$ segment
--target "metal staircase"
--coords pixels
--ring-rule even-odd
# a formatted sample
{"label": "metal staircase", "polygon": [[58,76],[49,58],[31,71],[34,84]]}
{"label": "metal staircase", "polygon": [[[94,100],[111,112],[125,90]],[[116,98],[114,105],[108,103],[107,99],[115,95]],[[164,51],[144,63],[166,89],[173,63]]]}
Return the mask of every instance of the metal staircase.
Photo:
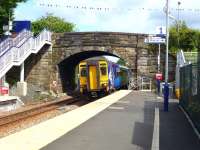
{"label": "metal staircase", "polygon": [[46,44],[51,45],[51,32],[44,29],[38,36],[34,37],[32,32],[26,30],[22,30],[15,38],[8,38],[1,42],[0,45],[0,78],[1,78],[14,66],[20,66],[27,58],[31,53],[38,53],[39,50]]}

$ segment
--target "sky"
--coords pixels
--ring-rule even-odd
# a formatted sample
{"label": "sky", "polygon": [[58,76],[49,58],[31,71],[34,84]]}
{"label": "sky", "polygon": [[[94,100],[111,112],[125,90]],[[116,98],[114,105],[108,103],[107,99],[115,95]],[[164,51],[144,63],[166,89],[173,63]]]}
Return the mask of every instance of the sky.
{"label": "sky", "polygon": [[[47,14],[51,13],[56,16],[60,17],[76,25],[76,31],[84,32],[87,31],[98,31],[119,32],[142,33],[146,33],[155,34],[157,26],[165,26],[165,17],[164,8],[167,0],[29,0],[25,3],[20,3],[15,10],[15,20],[29,20],[34,21]],[[178,1],[181,1],[179,15],[180,20],[186,21],[187,25],[193,28],[200,29],[200,0],[169,0],[170,10],[171,15],[178,19]],[[176,21],[171,18],[170,25]]]}

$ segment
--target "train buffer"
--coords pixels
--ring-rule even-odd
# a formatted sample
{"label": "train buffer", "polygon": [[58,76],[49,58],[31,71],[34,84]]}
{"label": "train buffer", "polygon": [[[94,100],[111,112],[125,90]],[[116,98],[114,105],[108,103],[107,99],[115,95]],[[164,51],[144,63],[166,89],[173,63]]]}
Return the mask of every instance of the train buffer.
{"label": "train buffer", "polygon": [[163,104],[162,100],[157,98],[153,93],[149,92],[122,90],[90,103],[79,108],[29,128],[8,136],[0,139],[0,144],[2,149],[20,149],[39,150],[37,149],[46,150],[67,150],[65,149],[74,150],[112,150],[171,150],[200,150],[200,141],[194,132],[188,121],[178,106],[178,101],[170,99],[169,112],[165,112],[162,110]]}

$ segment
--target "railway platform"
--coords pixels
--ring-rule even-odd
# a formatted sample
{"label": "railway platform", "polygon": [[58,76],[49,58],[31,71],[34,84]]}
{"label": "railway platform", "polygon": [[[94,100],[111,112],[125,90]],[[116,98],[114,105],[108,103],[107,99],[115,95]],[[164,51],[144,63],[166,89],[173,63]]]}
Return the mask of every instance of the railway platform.
{"label": "railway platform", "polygon": [[44,122],[19,132],[0,139],[0,145],[2,150],[39,150],[37,149],[46,150],[103,150],[162,150],[200,150],[200,141],[194,132],[188,121],[178,106],[178,101],[174,100],[170,100],[169,112],[163,112],[163,106],[162,99],[157,99],[156,95],[149,92],[139,92],[122,90],[105,97],[69,112]]}

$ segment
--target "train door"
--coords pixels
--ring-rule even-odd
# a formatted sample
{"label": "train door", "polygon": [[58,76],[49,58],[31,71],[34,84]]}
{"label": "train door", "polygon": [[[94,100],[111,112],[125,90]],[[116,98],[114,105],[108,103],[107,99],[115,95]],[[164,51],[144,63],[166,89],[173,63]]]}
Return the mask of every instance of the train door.
{"label": "train door", "polygon": [[89,68],[89,84],[90,90],[94,90],[97,89],[97,67],[93,65],[90,65]]}
{"label": "train door", "polygon": [[99,61],[100,75],[100,85],[101,89],[104,89],[108,90],[108,65],[106,61]]}
{"label": "train door", "polygon": [[87,73],[86,66],[86,62],[81,62],[79,65],[79,86],[81,94],[82,92],[87,90]]}

